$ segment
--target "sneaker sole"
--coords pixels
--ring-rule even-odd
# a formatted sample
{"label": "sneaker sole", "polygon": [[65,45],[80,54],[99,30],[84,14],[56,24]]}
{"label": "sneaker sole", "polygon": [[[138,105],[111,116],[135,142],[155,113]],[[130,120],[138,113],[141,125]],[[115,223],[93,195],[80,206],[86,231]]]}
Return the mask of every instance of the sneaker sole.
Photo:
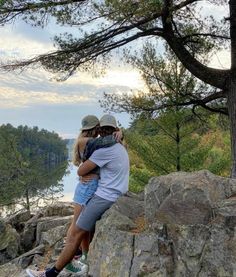
{"label": "sneaker sole", "polygon": [[[84,270],[78,273],[79,272],[74,272],[69,270],[65,268],[62,270],[65,271],[67,273],[74,274],[72,275],[79,276],[88,276],[88,270]],[[30,276],[33,277],[35,276]]]}
{"label": "sneaker sole", "polygon": [[31,277],[35,277],[36,276],[32,275],[29,269],[26,269],[26,271],[27,275]]}

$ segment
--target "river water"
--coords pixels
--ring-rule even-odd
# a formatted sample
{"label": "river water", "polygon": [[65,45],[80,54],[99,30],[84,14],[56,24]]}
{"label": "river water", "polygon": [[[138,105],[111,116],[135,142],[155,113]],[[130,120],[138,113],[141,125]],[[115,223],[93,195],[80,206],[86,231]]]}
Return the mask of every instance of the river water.
{"label": "river water", "polygon": [[71,163],[70,162],[68,167],[69,173],[64,176],[61,182],[62,183],[63,183],[64,188],[63,193],[63,197],[58,200],[61,201],[72,201],[74,193],[74,191],[79,180],[77,174],[77,167],[76,167]]}
{"label": "river water", "polygon": [[[79,180],[79,179],[77,175],[77,167],[76,167],[71,163],[69,163],[67,170],[67,172],[59,183],[63,184],[63,189],[62,196],[57,199],[57,201],[70,202],[72,201],[74,193],[74,191]],[[22,205],[18,204],[14,206],[9,208],[3,207],[0,208],[0,217],[4,217],[8,214],[10,213],[14,213],[22,209]],[[42,207],[51,203],[53,202],[45,203],[43,199],[42,201],[37,204]],[[35,208],[33,205],[32,207],[33,211]]]}

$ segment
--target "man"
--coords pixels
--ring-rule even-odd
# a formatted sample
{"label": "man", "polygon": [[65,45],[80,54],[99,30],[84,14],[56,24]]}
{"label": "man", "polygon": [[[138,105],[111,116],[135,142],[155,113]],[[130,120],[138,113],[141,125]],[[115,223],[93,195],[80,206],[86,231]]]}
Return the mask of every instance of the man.
{"label": "man", "polygon": [[[88,202],[77,221],[75,226],[71,231],[67,239],[66,244],[54,267],[51,268],[45,271],[35,271],[28,269],[26,271],[29,277],[56,277],[60,272],[73,258],[82,240],[86,234],[94,229],[97,220],[99,220],[105,211],[112,206],[113,203],[122,195],[127,192],[128,188],[129,168],[129,160],[127,152],[124,146],[119,143],[117,143],[110,147],[98,149],[92,154],[90,158],[81,165],[78,170],[79,176],[85,176],[92,170],[98,166],[100,169],[100,176],[98,188],[93,197]],[[110,115],[104,115],[100,120],[100,135],[103,137],[110,135],[116,130],[117,126],[115,118]],[[78,269],[77,275],[81,275],[81,269],[79,266]]]}

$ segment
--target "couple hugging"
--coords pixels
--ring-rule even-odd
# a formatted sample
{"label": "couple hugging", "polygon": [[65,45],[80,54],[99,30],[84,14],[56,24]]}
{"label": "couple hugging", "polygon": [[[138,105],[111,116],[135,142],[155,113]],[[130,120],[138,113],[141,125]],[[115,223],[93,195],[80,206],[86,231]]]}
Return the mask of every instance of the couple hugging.
{"label": "couple hugging", "polygon": [[[74,196],[74,217],[70,227],[68,228],[66,243],[58,259],[53,267],[44,271],[37,271],[28,269],[26,271],[29,277],[56,277],[65,268],[66,271],[80,276],[88,273],[88,266],[86,263],[87,254],[92,233],[95,227],[96,221],[100,219],[104,212],[122,195],[127,192],[128,188],[129,168],[129,160],[127,152],[125,148],[120,142],[122,134],[117,127],[116,119],[111,115],[106,114],[99,121],[96,116],[89,115],[83,118],[81,132],[77,140],[75,145],[73,162],[78,167],[78,173],[80,180],[76,188]],[[82,257],[77,262],[74,258],[79,248],[82,250]]]}

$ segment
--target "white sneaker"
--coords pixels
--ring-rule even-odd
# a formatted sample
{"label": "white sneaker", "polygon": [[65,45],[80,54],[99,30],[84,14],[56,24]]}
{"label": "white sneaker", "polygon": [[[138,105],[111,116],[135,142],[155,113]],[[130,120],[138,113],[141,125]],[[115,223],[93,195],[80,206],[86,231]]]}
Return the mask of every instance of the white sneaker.
{"label": "white sneaker", "polygon": [[29,277],[46,277],[45,271],[39,271],[28,269],[26,269],[26,272]]}

